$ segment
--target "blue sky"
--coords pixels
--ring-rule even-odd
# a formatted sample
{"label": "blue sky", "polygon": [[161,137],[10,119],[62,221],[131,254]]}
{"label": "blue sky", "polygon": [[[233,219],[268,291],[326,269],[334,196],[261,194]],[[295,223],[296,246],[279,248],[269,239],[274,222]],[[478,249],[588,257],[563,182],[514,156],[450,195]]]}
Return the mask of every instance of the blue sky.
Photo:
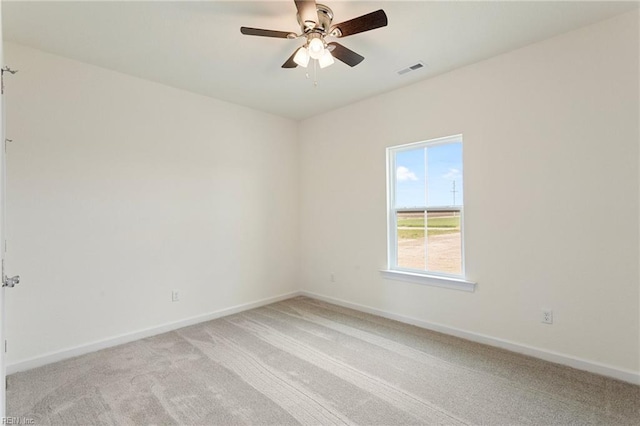
{"label": "blue sky", "polygon": [[[455,205],[462,205],[462,143],[449,143],[396,153],[396,207],[433,206],[448,206],[453,205],[453,195],[452,191],[454,180],[456,186]],[[425,180],[425,149],[427,153],[427,175]]]}

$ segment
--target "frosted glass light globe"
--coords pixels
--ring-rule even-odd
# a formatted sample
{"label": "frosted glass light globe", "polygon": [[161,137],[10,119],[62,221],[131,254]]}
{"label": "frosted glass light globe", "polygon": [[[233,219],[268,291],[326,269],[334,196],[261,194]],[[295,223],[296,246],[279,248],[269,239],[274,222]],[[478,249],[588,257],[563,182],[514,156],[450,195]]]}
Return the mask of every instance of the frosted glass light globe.
{"label": "frosted glass light globe", "polygon": [[310,57],[314,59],[320,59],[324,53],[324,44],[320,38],[313,38],[309,43],[308,49]]}
{"label": "frosted glass light globe", "polygon": [[321,69],[331,65],[334,63],[334,59],[329,50],[325,49],[323,54],[321,58],[319,60],[319,65]]}
{"label": "frosted glass light globe", "polygon": [[304,46],[299,48],[295,55],[293,59],[295,63],[302,67],[307,67],[308,64],[310,59],[309,56],[308,50]]}

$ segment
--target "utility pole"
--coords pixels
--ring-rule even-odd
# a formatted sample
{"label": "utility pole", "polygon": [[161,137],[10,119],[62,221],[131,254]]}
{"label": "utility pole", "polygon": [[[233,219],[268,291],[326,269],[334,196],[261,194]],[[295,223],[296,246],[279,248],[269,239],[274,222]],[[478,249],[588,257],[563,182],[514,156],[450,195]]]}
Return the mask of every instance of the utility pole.
{"label": "utility pole", "polygon": [[456,204],[456,193],[458,192],[456,189],[456,183],[454,179],[452,182],[452,190],[451,190],[453,197],[453,204],[451,205],[455,206]]}

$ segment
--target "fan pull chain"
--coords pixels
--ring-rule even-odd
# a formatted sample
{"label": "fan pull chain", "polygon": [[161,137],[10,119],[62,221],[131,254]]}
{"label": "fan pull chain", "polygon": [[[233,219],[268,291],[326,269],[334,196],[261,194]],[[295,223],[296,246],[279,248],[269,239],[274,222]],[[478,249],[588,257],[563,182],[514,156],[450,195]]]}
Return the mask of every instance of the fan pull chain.
{"label": "fan pull chain", "polygon": [[318,61],[314,59],[314,80],[313,85],[314,83],[314,88],[318,86],[317,77],[317,63]]}
{"label": "fan pull chain", "polygon": [[[314,63],[313,72],[313,84],[314,88],[318,86],[317,77],[317,60],[313,59],[313,65]],[[310,75],[308,71],[306,72],[305,73],[305,77],[306,79],[310,79]]]}

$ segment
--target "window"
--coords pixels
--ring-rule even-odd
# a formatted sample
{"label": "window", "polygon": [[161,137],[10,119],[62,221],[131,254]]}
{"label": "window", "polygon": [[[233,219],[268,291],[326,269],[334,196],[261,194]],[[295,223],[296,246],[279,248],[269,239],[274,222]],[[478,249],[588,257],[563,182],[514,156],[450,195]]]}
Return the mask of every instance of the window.
{"label": "window", "polygon": [[463,184],[462,135],[387,148],[388,168],[388,255],[389,271],[383,272],[400,273],[411,277],[421,276],[439,278],[440,283],[449,281],[472,284],[464,280],[463,237]]}

